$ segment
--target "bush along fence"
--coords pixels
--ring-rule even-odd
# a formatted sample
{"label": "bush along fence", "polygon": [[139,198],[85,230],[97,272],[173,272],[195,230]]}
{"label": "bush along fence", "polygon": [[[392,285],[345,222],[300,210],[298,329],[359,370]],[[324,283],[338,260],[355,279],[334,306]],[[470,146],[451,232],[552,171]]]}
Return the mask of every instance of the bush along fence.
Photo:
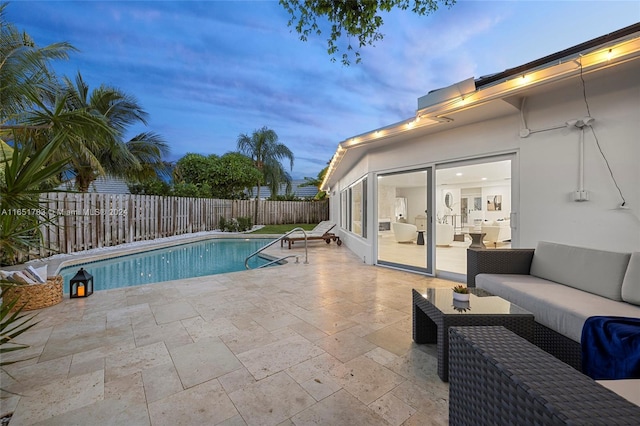
{"label": "bush along fence", "polygon": [[[229,200],[124,194],[76,193],[46,193],[41,196],[42,211],[37,213],[50,219],[52,224],[42,224],[43,246],[38,254],[34,253],[29,258],[48,256],[57,253],[67,253],[183,234],[220,229],[219,219],[253,218],[255,200]],[[317,223],[329,218],[328,201],[264,201],[259,202],[258,224]]]}

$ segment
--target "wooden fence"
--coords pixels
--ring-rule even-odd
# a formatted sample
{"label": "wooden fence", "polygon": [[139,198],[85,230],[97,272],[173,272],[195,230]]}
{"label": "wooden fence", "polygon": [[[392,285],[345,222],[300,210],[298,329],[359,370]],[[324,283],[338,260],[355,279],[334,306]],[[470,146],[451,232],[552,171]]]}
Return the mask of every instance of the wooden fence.
{"label": "wooden fence", "polygon": [[[69,193],[42,193],[42,210],[54,224],[43,225],[41,229],[44,239],[39,255],[41,257],[57,253],[67,253],[177,235],[218,229],[219,218],[253,217],[255,200],[226,200],[125,194],[127,195],[89,193],[83,194]],[[261,201],[259,205],[258,224],[274,224],[315,223],[329,219],[328,201]]]}

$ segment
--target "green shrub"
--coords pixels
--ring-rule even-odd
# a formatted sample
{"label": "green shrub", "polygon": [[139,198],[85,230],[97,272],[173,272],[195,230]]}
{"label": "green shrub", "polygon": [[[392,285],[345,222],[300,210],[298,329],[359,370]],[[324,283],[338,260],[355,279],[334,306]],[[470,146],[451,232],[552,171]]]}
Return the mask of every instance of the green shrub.
{"label": "green shrub", "polygon": [[238,220],[235,218],[233,218],[228,221],[227,222],[224,230],[227,232],[238,232],[239,230]]}
{"label": "green shrub", "polygon": [[239,217],[237,219],[239,231],[243,232],[244,231],[250,230],[253,226],[251,217]]}
{"label": "green shrub", "polygon": [[243,232],[252,229],[252,221],[250,217],[245,217],[233,218],[228,220],[221,216],[219,220],[219,229],[224,232]]}

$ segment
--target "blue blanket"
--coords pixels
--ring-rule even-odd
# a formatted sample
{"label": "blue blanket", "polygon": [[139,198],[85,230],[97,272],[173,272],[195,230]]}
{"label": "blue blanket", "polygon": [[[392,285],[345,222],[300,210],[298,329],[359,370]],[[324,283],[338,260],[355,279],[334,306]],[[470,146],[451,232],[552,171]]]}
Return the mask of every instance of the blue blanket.
{"label": "blue blanket", "polygon": [[595,316],[587,319],[583,327],[581,340],[583,372],[595,380],[640,378],[640,318]]}

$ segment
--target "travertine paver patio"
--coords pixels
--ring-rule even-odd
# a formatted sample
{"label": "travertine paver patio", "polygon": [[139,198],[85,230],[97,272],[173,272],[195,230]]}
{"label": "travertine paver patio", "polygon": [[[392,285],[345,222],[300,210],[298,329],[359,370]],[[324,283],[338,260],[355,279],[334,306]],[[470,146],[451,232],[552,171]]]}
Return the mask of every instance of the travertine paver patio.
{"label": "travertine paver patio", "polygon": [[[7,367],[13,378],[2,374],[2,387],[23,395],[1,400],[1,413],[14,412],[10,425],[181,425],[445,425],[448,419],[448,387],[436,374],[436,351],[433,345],[416,346],[412,341],[411,289],[432,286],[453,286],[451,282],[364,264],[345,247],[315,243],[309,247],[309,264],[290,264],[278,267],[98,292],[86,299],[65,299],[61,304],[39,311],[40,324],[21,339],[32,346],[18,355],[33,358]],[[273,248],[270,252],[303,253],[301,246],[291,250]]]}

